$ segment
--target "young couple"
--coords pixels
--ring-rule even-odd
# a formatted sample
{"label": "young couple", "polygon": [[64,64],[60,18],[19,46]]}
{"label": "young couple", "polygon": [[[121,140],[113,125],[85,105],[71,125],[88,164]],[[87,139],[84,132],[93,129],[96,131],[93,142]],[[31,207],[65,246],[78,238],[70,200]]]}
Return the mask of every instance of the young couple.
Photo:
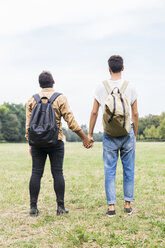
{"label": "young couple", "polygon": [[[107,95],[108,94],[103,84],[101,84],[96,88],[93,107],[90,119],[88,138],[84,133],[76,121],[64,95],[60,95],[53,103],[52,106],[55,112],[57,126],[59,127],[59,131],[58,140],[55,146],[41,148],[33,146],[29,148],[32,156],[32,173],[29,184],[30,198],[30,216],[37,216],[39,212],[37,206],[38,197],[40,189],[40,183],[44,170],[47,155],[49,155],[51,167],[51,171],[54,181],[54,190],[56,195],[57,207],[57,215],[61,215],[69,212],[64,203],[65,183],[63,175],[63,169],[64,147],[61,119],[61,115],[67,123],[69,128],[79,136],[82,140],[83,144],[87,149],[92,147],[94,142],[93,137],[93,133],[100,105],[103,111],[104,107],[104,102]],[[133,201],[134,189],[134,178],[135,156],[135,147],[138,123],[137,96],[136,92],[133,86],[129,83],[124,93],[127,96],[131,110],[132,115],[131,128],[130,132],[126,135],[121,137],[112,137],[105,133],[103,136],[103,156],[105,176],[105,186],[108,208],[107,215],[111,217],[116,214],[115,210],[116,198],[115,183],[116,169],[119,150],[123,168],[123,182],[124,198],[125,202],[124,207],[124,211],[131,215],[132,211],[131,202]],[[108,82],[111,88],[120,88],[123,83],[122,72],[124,69],[122,57],[114,55],[108,59],[109,71],[111,76]],[[55,91],[53,87],[55,83],[52,75],[48,72],[44,71],[39,76],[39,84],[42,89],[39,94],[41,98],[45,97],[49,98],[53,95]],[[34,97],[32,97],[27,101],[26,112],[26,138],[28,141],[28,131],[30,119],[32,111],[36,104]]]}

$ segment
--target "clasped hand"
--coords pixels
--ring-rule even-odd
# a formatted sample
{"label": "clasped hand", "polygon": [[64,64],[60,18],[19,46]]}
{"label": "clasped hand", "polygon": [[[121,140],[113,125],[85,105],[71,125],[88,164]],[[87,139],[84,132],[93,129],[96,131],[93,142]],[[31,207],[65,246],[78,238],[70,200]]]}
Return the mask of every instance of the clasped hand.
{"label": "clasped hand", "polygon": [[93,147],[94,142],[93,137],[89,137],[88,135],[88,137],[86,136],[87,137],[83,139],[83,146],[88,149],[92,147]]}

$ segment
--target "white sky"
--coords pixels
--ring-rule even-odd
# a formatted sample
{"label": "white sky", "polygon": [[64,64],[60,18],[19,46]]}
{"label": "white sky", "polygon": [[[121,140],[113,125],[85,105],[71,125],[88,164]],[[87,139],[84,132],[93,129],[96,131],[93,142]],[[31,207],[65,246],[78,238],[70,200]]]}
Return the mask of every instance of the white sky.
{"label": "white sky", "polygon": [[[29,97],[39,91],[38,82],[38,75],[43,70],[47,70],[51,71],[56,82],[55,88],[66,95],[70,105],[79,124],[88,124],[93,101],[93,92],[97,85],[103,80],[109,78],[107,62],[108,58],[114,54],[119,54],[124,57],[125,67],[125,71],[123,77],[133,82],[138,92],[138,103],[140,116],[151,114],[161,114],[165,109],[165,103],[164,99],[165,91],[165,77],[164,72],[165,62],[165,36],[164,32],[165,28],[165,2],[162,0],[102,0],[63,0],[59,1],[53,0],[0,0],[0,60],[1,90],[0,105],[4,102],[17,103],[26,103]],[[101,130],[101,113],[95,130]]]}

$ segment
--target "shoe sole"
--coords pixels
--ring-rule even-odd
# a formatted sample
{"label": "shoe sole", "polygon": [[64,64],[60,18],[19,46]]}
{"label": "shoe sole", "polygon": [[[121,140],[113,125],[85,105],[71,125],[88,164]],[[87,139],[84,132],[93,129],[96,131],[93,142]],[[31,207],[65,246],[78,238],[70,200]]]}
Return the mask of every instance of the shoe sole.
{"label": "shoe sole", "polygon": [[116,213],[115,215],[111,215],[105,214],[110,218],[112,218],[116,216]]}
{"label": "shoe sole", "polygon": [[37,214],[33,215],[35,214],[30,214],[30,217],[37,217],[39,215]]}
{"label": "shoe sole", "polygon": [[129,213],[126,214],[131,215],[133,214],[133,210]]}
{"label": "shoe sole", "polygon": [[30,216],[33,217],[37,217],[39,215],[39,211],[38,213],[32,214],[30,212]]}
{"label": "shoe sole", "polygon": [[68,212],[63,212],[65,213],[61,213],[55,214],[58,216],[64,215],[70,213]]}
{"label": "shoe sole", "polygon": [[128,212],[124,211],[124,213],[128,215],[132,215],[133,211],[133,208],[131,212]]}

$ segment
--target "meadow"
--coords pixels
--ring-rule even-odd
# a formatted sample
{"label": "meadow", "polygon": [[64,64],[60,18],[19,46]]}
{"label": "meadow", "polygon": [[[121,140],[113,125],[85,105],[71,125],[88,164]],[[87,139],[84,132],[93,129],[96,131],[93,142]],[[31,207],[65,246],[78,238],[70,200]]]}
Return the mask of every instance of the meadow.
{"label": "meadow", "polygon": [[116,179],[117,203],[116,208],[117,216],[110,218],[104,214],[107,209],[104,185],[104,171],[102,159],[102,143],[95,143],[94,148],[87,150],[82,147],[81,143],[65,143],[64,175],[66,183],[65,204],[70,211],[68,215],[56,216],[56,202],[55,195],[53,191],[52,177],[50,171],[49,160],[46,164],[38,204],[40,215],[36,218],[29,216],[29,198],[28,185],[31,172],[31,158],[28,152],[28,144],[0,144],[0,247],[10,247],[45,248],[49,247],[56,248],[71,248],[78,247],[82,248],[115,247],[124,247],[129,248],[146,247],[150,248],[165,247],[165,143],[137,143],[136,152],[135,187],[135,200],[133,204],[134,212],[130,217],[124,213],[123,208],[122,171],[122,166],[120,160],[118,164]]}

